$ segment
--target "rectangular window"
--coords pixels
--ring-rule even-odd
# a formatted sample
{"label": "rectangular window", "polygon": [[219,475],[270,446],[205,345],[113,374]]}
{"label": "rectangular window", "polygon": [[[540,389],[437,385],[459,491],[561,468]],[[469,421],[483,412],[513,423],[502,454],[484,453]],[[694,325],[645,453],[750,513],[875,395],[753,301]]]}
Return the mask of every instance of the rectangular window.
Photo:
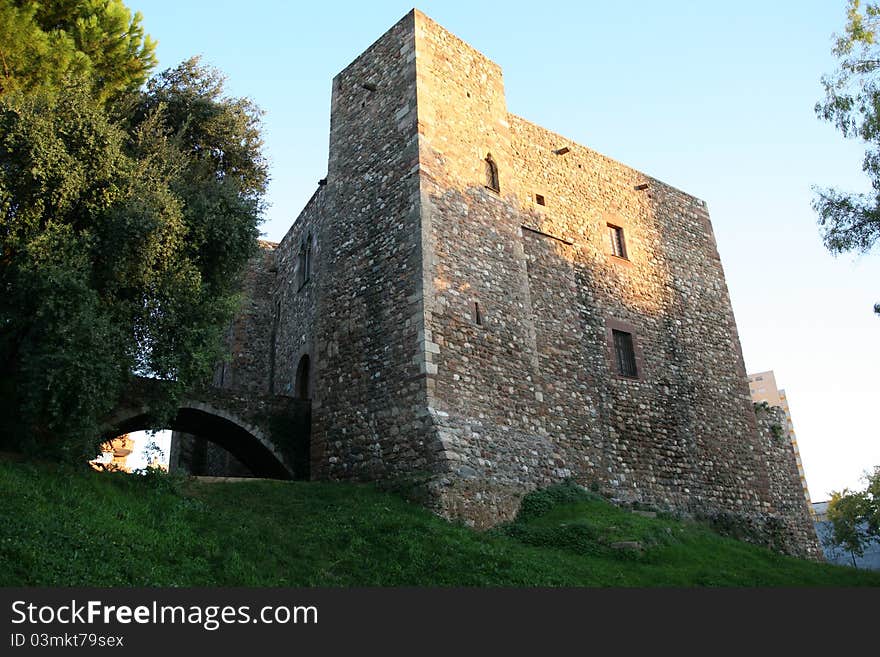
{"label": "rectangular window", "polygon": [[475,301],[473,305],[473,317],[474,323],[478,326],[482,326],[483,322],[483,319],[479,303]]}
{"label": "rectangular window", "polygon": [[611,224],[607,224],[611,246],[611,253],[615,256],[622,258],[627,258],[626,251],[623,228]]}
{"label": "rectangular window", "polygon": [[638,377],[632,334],[627,332],[616,330],[612,330],[616,363],[618,372],[622,376],[634,378]]}

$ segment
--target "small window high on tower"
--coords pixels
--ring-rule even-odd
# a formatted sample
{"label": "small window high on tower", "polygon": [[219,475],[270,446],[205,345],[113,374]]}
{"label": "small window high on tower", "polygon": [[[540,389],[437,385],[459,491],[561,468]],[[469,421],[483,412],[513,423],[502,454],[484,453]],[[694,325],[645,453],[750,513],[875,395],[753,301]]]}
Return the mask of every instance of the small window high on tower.
{"label": "small window high on tower", "polygon": [[638,372],[633,341],[633,337],[631,333],[617,330],[612,330],[613,337],[614,353],[616,363],[617,373],[622,376],[630,378],[638,378]]}
{"label": "small window high on tower", "polygon": [[300,288],[306,284],[310,278],[312,262],[311,264],[312,254],[311,255],[312,238],[311,233],[301,244],[298,256],[298,276]]}
{"label": "small window high on tower", "polygon": [[627,255],[623,228],[608,223],[607,227],[611,245],[611,254],[617,257],[627,259]]}
{"label": "small window high on tower", "polygon": [[498,172],[498,167],[491,155],[492,154],[488,154],[485,160],[485,173],[486,179],[485,186],[491,190],[496,192],[500,192],[500,188]]}

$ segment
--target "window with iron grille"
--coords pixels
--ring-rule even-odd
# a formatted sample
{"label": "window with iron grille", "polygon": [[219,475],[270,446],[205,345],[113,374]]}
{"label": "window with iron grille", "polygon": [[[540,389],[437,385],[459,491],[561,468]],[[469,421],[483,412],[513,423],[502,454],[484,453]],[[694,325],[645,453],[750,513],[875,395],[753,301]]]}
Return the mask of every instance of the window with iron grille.
{"label": "window with iron grille", "polygon": [[627,332],[616,330],[612,330],[616,364],[618,373],[622,376],[636,378],[638,375],[632,334]]}
{"label": "window with iron grille", "polygon": [[615,256],[622,258],[627,258],[623,228],[611,224],[607,224],[611,246],[611,253]]}

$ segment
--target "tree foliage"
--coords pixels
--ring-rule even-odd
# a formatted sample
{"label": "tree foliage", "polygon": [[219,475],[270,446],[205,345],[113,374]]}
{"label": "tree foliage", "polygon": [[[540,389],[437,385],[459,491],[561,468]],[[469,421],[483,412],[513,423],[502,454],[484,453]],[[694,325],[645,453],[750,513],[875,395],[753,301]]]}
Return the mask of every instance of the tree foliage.
{"label": "tree foliage", "polygon": [[71,77],[89,79],[98,98],[102,100],[114,98],[127,91],[136,90],[145,82],[156,63],[155,42],[144,33],[139,12],[133,15],[121,0],[48,0],[40,3],[30,0],[0,0],[0,94],[16,91],[57,90]]}
{"label": "tree foliage", "polygon": [[841,492],[834,491],[827,511],[832,530],[830,539],[832,544],[843,548],[858,556],[863,556],[865,548],[876,540],[880,540],[880,466],[876,466],[872,474],[865,474],[866,488],[862,491],[852,491],[845,489]]}
{"label": "tree foliage", "polygon": [[[169,408],[176,393],[207,378],[222,355],[222,336],[236,307],[239,275],[255,249],[268,169],[261,155],[260,111],[248,100],[225,97],[222,76],[192,59],[151,79],[145,88],[137,89],[137,66],[114,82],[97,77],[113,50],[96,48],[104,53],[82,71],[69,70],[63,78],[37,79],[54,54],[36,55],[28,74],[13,76],[18,87],[0,96],[0,434],[13,443],[73,457],[93,454],[99,423],[116,402],[133,372],[169,380]],[[16,8],[44,26],[67,24],[73,8],[122,6],[116,2],[14,3],[0,0],[2,9]]]}
{"label": "tree foliage", "polygon": [[[848,0],[847,19],[844,34],[837,37],[833,51],[839,62],[839,67],[833,74],[822,77],[826,98],[815,105],[815,110],[819,117],[832,123],[845,137],[861,139],[865,143],[866,151],[862,166],[872,185],[872,193],[850,193],[832,189],[819,189],[813,204],[819,215],[819,222],[826,247],[834,254],[850,251],[869,252],[880,237],[880,47],[877,43],[877,30],[880,25],[880,5],[873,3],[862,4],[859,0]],[[880,304],[875,304],[874,311],[880,314]]]}

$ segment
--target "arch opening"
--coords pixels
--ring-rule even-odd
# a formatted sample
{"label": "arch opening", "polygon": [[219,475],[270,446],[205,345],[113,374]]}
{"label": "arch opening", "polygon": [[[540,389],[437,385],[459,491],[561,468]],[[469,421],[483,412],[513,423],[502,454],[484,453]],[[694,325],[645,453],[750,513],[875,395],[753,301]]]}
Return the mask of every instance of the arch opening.
{"label": "arch opening", "polygon": [[170,450],[170,432],[149,430],[126,433],[105,440],[99,445],[96,457],[87,461],[90,467],[97,471],[142,474],[150,470],[168,471]]}
{"label": "arch opening", "polygon": [[[147,412],[138,412],[113,424],[112,428],[104,433],[102,439],[108,441],[122,435],[146,430],[169,429],[178,433],[196,437],[194,458],[200,467],[206,464],[208,445],[215,445],[224,450],[245,467],[251,476],[268,478],[285,479],[293,479],[293,474],[286,464],[281,461],[262,437],[255,435],[235,421],[201,409],[182,406],[172,420],[159,426]],[[193,472],[193,474],[205,474],[206,472]]]}
{"label": "arch opening", "polygon": [[310,371],[310,359],[308,354],[304,354],[300,359],[297,369],[295,381],[294,395],[297,399],[304,400],[310,400],[310,387],[309,383]]}

